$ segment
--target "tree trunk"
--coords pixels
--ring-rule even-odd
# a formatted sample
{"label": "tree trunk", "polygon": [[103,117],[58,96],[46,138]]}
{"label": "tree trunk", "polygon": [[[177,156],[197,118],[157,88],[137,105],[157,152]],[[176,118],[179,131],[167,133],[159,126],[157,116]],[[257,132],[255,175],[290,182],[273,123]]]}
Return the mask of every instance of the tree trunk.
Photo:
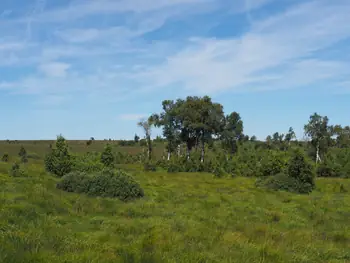
{"label": "tree trunk", "polygon": [[316,164],[319,162],[321,162],[320,153],[319,154],[320,147],[319,142],[317,142],[316,151]]}
{"label": "tree trunk", "polygon": [[169,150],[168,153],[167,159],[169,162],[171,155],[170,151]]}
{"label": "tree trunk", "polygon": [[187,146],[187,154],[186,152],[187,156],[187,160],[191,159],[190,158],[190,148],[191,147]]}
{"label": "tree trunk", "polygon": [[150,138],[147,138],[147,144],[148,150],[147,155],[148,153],[148,159],[151,160],[151,155],[152,149],[151,142]]}
{"label": "tree trunk", "polygon": [[179,158],[181,155],[181,144],[179,144],[177,148],[177,153]]}
{"label": "tree trunk", "polygon": [[201,153],[201,161],[203,164],[204,160],[205,148],[205,143],[203,138],[202,140],[201,144],[202,142]]}

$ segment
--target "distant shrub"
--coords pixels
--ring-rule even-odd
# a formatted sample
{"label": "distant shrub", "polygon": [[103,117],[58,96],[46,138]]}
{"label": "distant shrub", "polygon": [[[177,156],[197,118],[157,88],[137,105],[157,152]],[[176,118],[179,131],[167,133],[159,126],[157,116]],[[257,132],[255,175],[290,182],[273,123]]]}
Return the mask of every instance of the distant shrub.
{"label": "distant shrub", "polygon": [[278,174],[282,172],[283,172],[286,167],[286,162],[282,156],[273,151],[269,151],[269,153],[265,155],[260,164],[260,175],[263,176],[270,176]]}
{"label": "distant shrub", "polygon": [[307,161],[304,155],[301,151],[297,151],[293,153],[293,154],[288,164],[286,172],[275,175],[266,179],[261,179],[257,181],[257,186],[264,186],[271,189],[276,190],[285,190],[291,192],[301,193],[303,194],[310,193],[315,188],[314,177],[314,173],[312,165]]}
{"label": "distant shrub", "polygon": [[111,167],[113,166],[115,161],[115,157],[114,157],[112,148],[110,144],[107,144],[104,149],[104,150],[101,155],[101,157],[100,159],[102,164],[107,167]]}
{"label": "distant shrub", "polygon": [[119,146],[135,146],[136,143],[135,140],[122,140],[118,142]]}
{"label": "distant shrub", "polygon": [[57,184],[57,188],[69,192],[84,193],[93,196],[108,197],[113,198],[117,198],[123,201],[127,201],[143,197],[144,195],[144,191],[140,186],[133,178],[123,171],[120,170],[114,173],[112,170],[106,170],[99,174],[91,175],[85,173],[77,172],[73,172],[68,174],[63,177],[61,181]]}
{"label": "distant shrub", "polygon": [[174,173],[183,172],[183,168],[180,164],[175,162],[171,162],[168,166],[167,168],[167,172],[170,173]]}
{"label": "distant shrub", "polygon": [[156,165],[151,162],[147,161],[145,163],[144,161],[143,170],[146,172],[155,172],[156,170]]}
{"label": "distant shrub", "polygon": [[316,173],[318,177],[337,177],[346,178],[350,177],[350,153],[349,149],[337,149],[337,151],[335,152],[328,152],[323,161],[317,168]]}
{"label": "distant shrub", "polygon": [[63,136],[58,136],[57,139],[56,143],[56,147],[52,149],[50,153],[46,155],[45,160],[45,167],[47,171],[60,177],[72,171],[73,163],[72,158],[69,152],[67,143]]}
{"label": "distant shrub", "polygon": [[27,153],[27,152],[23,146],[22,145],[18,154],[20,158],[22,163],[26,163],[28,162]]}
{"label": "distant shrub", "polygon": [[21,157],[22,157],[27,155],[27,153],[24,147],[22,145],[18,154],[20,158]]}
{"label": "distant shrub", "polygon": [[27,175],[27,173],[22,169],[18,163],[14,163],[11,167],[10,172],[9,170],[9,175],[13,177],[22,177]]}
{"label": "distant shrub", "polygon": [[214,177],[219,178],[221,178],[225,176],[225,172],[224,169],[219,166],[216,166],[213,171]]}
{"label": "distant shrub", "polygon": [[101,157],[99,153],[94,152],[90,152],[83,155],[75,156],[72,168],[72,171],[87,172],[87,173],[94,172],[98,172],[103,170],[104,166],[100,161]]}
{"label": "distant shrub", "polygon": [[28,159],[39,160],[42,158],[37,154],[35,153],[29,153],[27,156]]}
{"label": "distant shrub", "polygon": [[2,161],[4,162],[8,162],[9,160],[9,154],[5,153],[2,157]]}

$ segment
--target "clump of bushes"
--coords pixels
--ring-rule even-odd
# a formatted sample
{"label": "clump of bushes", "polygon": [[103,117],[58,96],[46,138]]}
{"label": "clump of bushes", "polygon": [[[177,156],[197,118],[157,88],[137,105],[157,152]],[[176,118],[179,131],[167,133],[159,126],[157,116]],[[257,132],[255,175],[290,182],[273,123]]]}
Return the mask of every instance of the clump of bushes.
{"label": "clump of bushes", "polygon": [[11,168],[9,172],[9,175],[13,177],[22,177],[27,175],[26,171],[22,169],[18,163],[14,163]]}
{"label": "clump of bushes", "polygon": [[2,162],[8,162],[9,160],[9,154],[5,153],[2,157]]}
{"label": "clump of bushes", "polygon": [[262,159],[260,163],[260,175],[263,176],[271,176],[276,175],[283,172],[285,169],[287,164],[282,155],[277,153],[274,151],[269,151]]}
{"label": "clump of bushes", "polygon": [[96,152],[89,152],[83,155],[79,155],[74,157],[74,161],[72,169],[72,171],[77,171],[90,173],[93,172],[97,172],[103,170],[104,166],[105,165],[101,163],[100,158],[100,154]]}
{"label": "clump of bushes", "polygon": [[57,176],[61,177],[68,173],[72,171],[73,165],[73,161],[68,149],[68,146],[64,137],[60,135],[61,136],[58,136],[56,141],[55,148],[52,148],[50,153],[46,155],[45,160],[45,167],[47,171]]}
{"label": "clump of bushes", "polygon": [[293,154],[287,166],[286,171],[273,176],[271,176],[265,179],[260,179],[257,181],[257,185],[266,187],[275,190],[283,190],[291,192],[306,194],[311,192],[315,187],[313,166],[307,161],[305,156],[301,151],[297,151],[293,153]]}
{"label": "clump of bushes", "polygon": [[23,146],[22,145],[18,154],[21,159],[22,164],[23,163],[27,163],[28,162],[27,153],[27,152]]}
{"label": "clump of bushes", "polygon": [[149,161],[145,161],[147,162],[144,162],[143,167],[144,171],[147,172],[155,172],[156,170],[156,165],[153,163]]}
{"label": "clump of bushes", "polygon": [[339,151],[333,152],[329,152],[325,157],[322,163],[318,165],[317,170],[316,172],[318,177],[334,177],[349,178],[350,176],[350,151],[347,149],[336,149]]}
{"label": "clump of bushes", "polygon": [[144,191],[136,181],[129,175],[126,172],[119,170],[115,172],[109,169],[93,175],[81,172],[72,172],[64,176],[61,181],[57,184],[57,188],[68,192],[83,193],[91,196],[108,197],[113,198],[117,198],[123,201],[127,201],[143,197],[144,195]]}
{"label": "clump of bushes", "polygon": [[107,144],[103,151],[101,155],[101,159],[100,159],[102,164],[107,167],[112,167],[114,164],[115,160],[115,156],[113,154],[113,150],[110,144]]}

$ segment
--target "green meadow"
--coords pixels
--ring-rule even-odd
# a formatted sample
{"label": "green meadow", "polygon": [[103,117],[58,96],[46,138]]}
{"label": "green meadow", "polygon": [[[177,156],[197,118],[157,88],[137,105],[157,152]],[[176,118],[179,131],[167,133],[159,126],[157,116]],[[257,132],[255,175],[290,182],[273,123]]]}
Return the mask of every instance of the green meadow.
{"label": "green meadow", "polygon": [[[59,179],[45,172],[43,158],[48,148],[48,142],[24,142],[20,144],[10,144],[2,142],[1,152],[18,153],[20,145],[24,145],[29,154],[37,154],[28,163],[21,165],[25,172],[21,177],[11,177],[8,173],[14,160],[0,163],[0,262],[8,263],[49,262],[87,262],[91,263],[124,262],[232,262],[242,263],[265,262],[294,262],[298,263],[335,262],[343,263],[350,262],[350,180],[335,178],[316,178],[316,190],[308,195],[302,195],[279,191],[274,191],[257,188],[255,184],[256,178],[216,178],[210,173],[170,173],[160,170],[156,172],[144,172],[141,165],[134,164],[117,166],[129,172],[146,192],[144,198],[126,203],[115,199],[108,198],[90,197],[83,194],[68,193],[55,188]],[[86,144],[78,142],[69,142],[73,151],[80,152],[86,151]],[[103,149],[104,143],[95,142],[96,150]],[[122,147],[121,150],[130,151],[130,147]],[[134,147],[133,151],[141,151],[141,148]]]}

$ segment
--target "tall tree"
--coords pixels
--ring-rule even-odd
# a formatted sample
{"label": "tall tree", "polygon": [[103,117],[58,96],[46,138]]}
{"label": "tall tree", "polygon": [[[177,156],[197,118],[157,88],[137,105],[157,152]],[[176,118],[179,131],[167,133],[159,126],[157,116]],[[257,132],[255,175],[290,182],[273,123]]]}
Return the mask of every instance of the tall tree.
{"label": "tall tree", "polygon": [[333,132],[336,137],[335,142],[336,147],[342,148],[346,148],[350,147],[350,127],[348,126],[343,127],[340,125],[335,125],[333,129]]}
{"label": "tall tree", "polygon": [[180,138],[180,128],[181,128],[179,119],[177,118],[176,103],[172,100],[166,100],[162,102],[163,111],[159,115],[154,113],[151,117],[156,127],[163,127],[163,135],[166,139],[168,143],[167,144],[167,149],[168,155],[167,159],[170,161],[171,153],[175,151],[179,144],[181,143]]}
{"label": "tall tree", "polygon": [[140,138],[136,133],[134,137],[134,142],[137,143],[139,142]]}
{"label": "tall tree", "polygon": [[232,112],[231,114],[226,116],[224,122],[224,128],[222,133],[221,134],[221,138],[224,149],[226,149],[231,155],[231,156],[236,153],[238,146],[238,141],[244,138],[243,131],[243,122],[238,112]]}
{"label": "tall tree", "polygon": [[152,148],[151,133],[153,122],[151,118],[150,118],[146,120],[144,120],[144,119],[139,122],[138,125],[140,127],[144,130],[146,143],[147,145],[147,156],[150,161],[152,154]]}
{"label": "tall tree", "polygon": [[204,162],[205,147],[205,143],[211,139],[213,135],[218,136],[222,129],[224,116],[223,110],[223,106],[220,104],[212,102],[210,97],[206,96],[202,97],[189,97],[184,100],[178,100],[176,103],[176,113],[180,126],[180,138],[187,144],[187,158],[188,158],[193,147],[200,142],[201,144],[201,161]]}
{"label": "tall tree", "polygon": [[315,159],[316,163],[321,162],[321,156],[323,156],[327,151],[332,134],[333,130],[332,126],[328,126],[328,121],[329,121],[327,116],[321,116],[316,113],[314,113],[314,114],[310,116],[309,123],[304,126],[304,130],[306,135],[311,138],[311,143],[315,150]]}
{"label": "tall tree", "polygon": [[285,141],[287,142],[288,146],[290,146],[292,140],[296,138],[296,135],[292,127],[290,127],[288,132],[285,137]]}

